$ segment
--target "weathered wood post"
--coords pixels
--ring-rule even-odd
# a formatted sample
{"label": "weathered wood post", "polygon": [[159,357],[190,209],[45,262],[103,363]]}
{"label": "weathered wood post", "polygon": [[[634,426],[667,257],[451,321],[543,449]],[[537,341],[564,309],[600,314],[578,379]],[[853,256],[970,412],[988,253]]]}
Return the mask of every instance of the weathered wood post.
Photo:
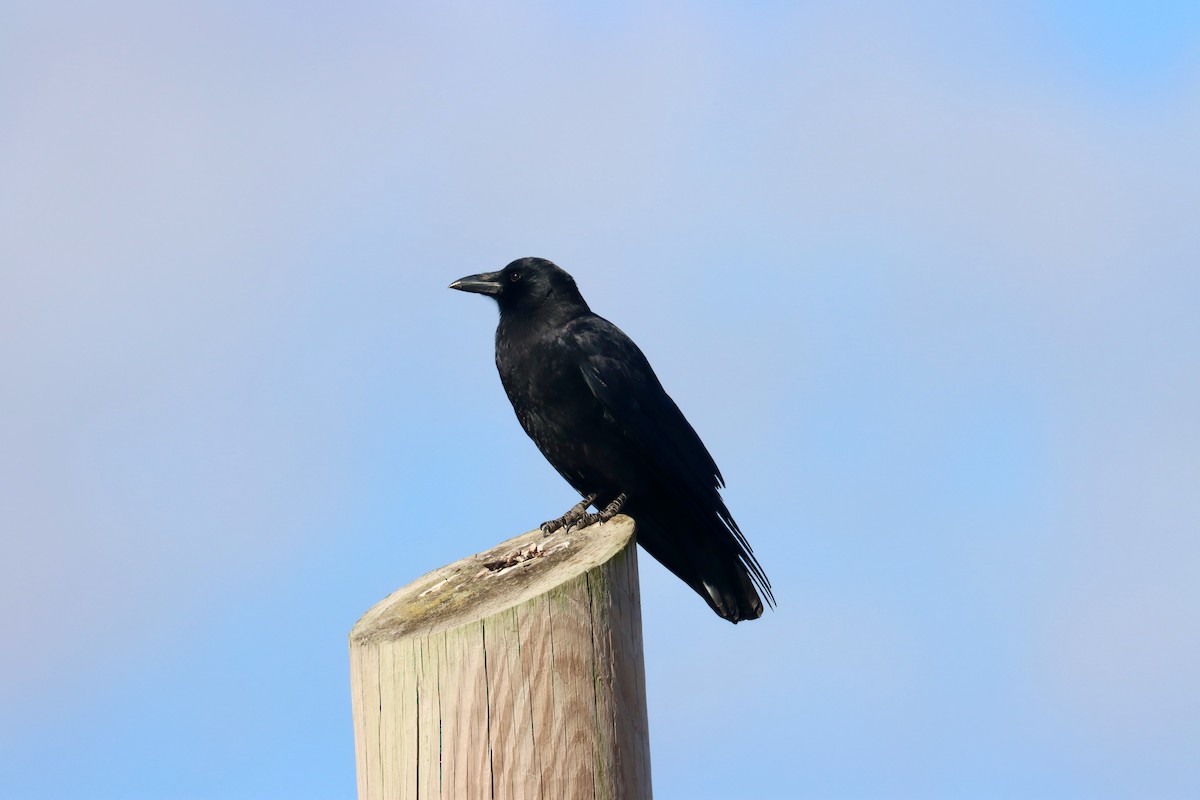
{"label": "weathered wood post", "polygon": [[607,523],[548,537],[536,530],[430,573],[392,594],[366,613],[350,633],[351,676],[359,800],[432,798],[574,800],[578,798],[651,798],[651,784],[638,577],[633,521],[620,515]]}

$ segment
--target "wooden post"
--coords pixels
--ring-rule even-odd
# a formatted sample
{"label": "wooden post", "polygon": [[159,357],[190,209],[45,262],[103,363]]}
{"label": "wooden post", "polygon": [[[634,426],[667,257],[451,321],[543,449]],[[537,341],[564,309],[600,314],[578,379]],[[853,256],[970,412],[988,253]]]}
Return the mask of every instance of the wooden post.
{"label": "wooden post", "polygon": [[548,537],[535,530],[430,573],[392,594],[365,614],[350,633],[351,676],[359,800],[446,798],[450,800],[575,800],[579,798],[651,798],[651,785],[638,578],[633,521],[620,515],[607,523]]}

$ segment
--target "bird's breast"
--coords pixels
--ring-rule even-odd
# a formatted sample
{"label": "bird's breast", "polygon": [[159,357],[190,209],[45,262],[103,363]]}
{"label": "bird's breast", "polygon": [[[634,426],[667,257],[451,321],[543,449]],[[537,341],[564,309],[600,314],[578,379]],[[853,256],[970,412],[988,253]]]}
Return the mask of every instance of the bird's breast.
{"label": "bird's breast", "polygon": [[522,427],[556,470],[581,493],[598,492],[601,496],[630,490],[631,477],[640,474],[641,466],[632,459],[623,432],[586,385],[574,354],[552,343],[525,343],[519,346],[497,340],[497,365],[503,385]]}

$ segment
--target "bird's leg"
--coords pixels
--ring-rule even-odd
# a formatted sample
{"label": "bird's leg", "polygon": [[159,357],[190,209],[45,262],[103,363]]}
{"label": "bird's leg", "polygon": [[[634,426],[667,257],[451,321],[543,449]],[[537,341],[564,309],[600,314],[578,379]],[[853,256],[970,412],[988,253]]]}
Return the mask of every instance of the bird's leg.
{"label": "bird's leg", "polygon": [[601,511],[598,513],[588,513],[582,514],[578,521],[580,528],[588,527],[592,524],[606,522],[616,515],[620,511],[627,499],[626,493],[621,493]]}
{"label": "bird's leg", "polygon": [[585,510],[596,500],[597,495],[593,493],[567,511],[564,515],[556,519],[544,522],[539,526],[543,533],[547,536],[562,528],[570,526],[587,515]]}

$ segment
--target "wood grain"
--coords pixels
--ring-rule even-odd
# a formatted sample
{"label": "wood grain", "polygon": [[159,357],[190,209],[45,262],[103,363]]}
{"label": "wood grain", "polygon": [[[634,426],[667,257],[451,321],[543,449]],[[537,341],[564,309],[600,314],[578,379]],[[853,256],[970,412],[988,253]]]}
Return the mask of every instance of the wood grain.
{"label": "wood grain", "polygon": [[505,800],[643,799],[652,797],[636,554],[633,521],[620,515],[607,523],[549,538],[534,530],[474,556],[436,570],[392,594],[365,614],[350,634],[351,679],[359,798],[363,800],[439,798]]}

